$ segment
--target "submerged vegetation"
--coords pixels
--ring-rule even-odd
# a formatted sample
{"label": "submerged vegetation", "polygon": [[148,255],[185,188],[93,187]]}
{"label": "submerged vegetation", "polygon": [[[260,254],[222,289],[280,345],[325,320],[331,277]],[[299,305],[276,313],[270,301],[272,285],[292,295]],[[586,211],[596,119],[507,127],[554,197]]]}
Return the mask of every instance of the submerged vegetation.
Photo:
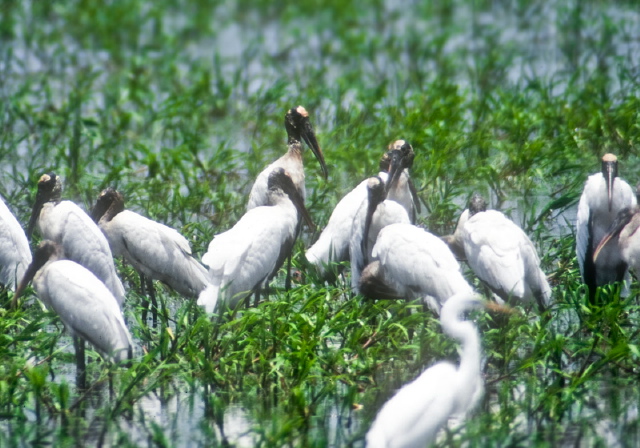
{"label": "submerged vegetation", "polygon": [[[621,176],[635,185],[640,166],[640,10],[634,2],[550,1],[371,2],[365,10],[355,1],[302,2],[169,0],[30,2],[5,0],[0,15],[0,192],[23,226],[27,223],[40,175],[51,170],[64,178],[64,195],[89,211],[103,188],[113,186],[122,192],[130,209],[175,228],[188,238],[198,259],[215,233],[229,229],[244,213],[251,184],[261,169],[285,151],[284,112],[300,103],[308,110],[330,171],[326,182],[310,152],[306,152],[307,206],[320,230],[340,197],[375,171],[387,143],[401,137],[412,143],[416,153],[412,175],[425,206],[418,222],[439,236],[451,232],[468,197],[477,190],[522,226],[536,245],[553,289],[552,307],[542,315],[519,307],[513,315],[472,314],[481,334],[486,392],[482,404],[462,425],[442,433],[439,442],[446,446],[575,445],[638,445],[640,437],[639,331],[638,284],[625,299],[614,286],[601,289],[599,306],[588,306],[588,293],[580,281],[575,254],[575,206],[587,175],[598,170],[601,155],[613,151],[621,162]],[[139,278],[131,266],[116,262],[127,291],[125,316],[136,345],[132,366],[110,366],[100,360],[88,364],[89,389],[75,388],[72,344],[59,319],[31,297],[21,310],[0,309],[0,446],[54,445],[185,446],[237,445],[242,446],[364,446],[364,436],[379,407],[400,387],[437,360],[456,359],[455,343],[443,336],[437,319],[416,303],[369,301],[349,293],[348,280],[326,285],[304,262],[304,250],[318,236],[305,231],[294,252],[294,269],[302,274],[291,291],[284,291],[284,269],[273,282],[269,298],[255,307],[213,317],[161,285],[156,285],[161,311],[157,327],[142,321]],[[469,271],[464,274],[482,292],[484,288]]]}

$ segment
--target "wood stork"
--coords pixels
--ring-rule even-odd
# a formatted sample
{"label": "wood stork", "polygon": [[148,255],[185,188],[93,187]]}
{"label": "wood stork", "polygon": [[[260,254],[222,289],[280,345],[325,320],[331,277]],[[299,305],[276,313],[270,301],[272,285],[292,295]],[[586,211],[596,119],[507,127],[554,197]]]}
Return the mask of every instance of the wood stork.
{"label": "wood stork", "polygon": [[247,210],[260,206],[269,205],[269,194],[268,181],[270,173],[277,168],[282,168],[292,180],[299,194],[305,200],[305,177],[302,156],[302,139],[309,146],[321,165],[323,175],[326,179],[328,173],[323,154],[318,143],[306,109],[302,106],[298,106],[287,111],[285,118],[285,127],[288,137],[288,150],[284,155],[268,166],[258,175],[250,193]]}
{"label": "wood stork", "polygon": [[35,251],[33,259],[18,287],[14,299],[14,306],[31,279],[39,299],[48,307],[57,313],[67,329],[75,339],[78,370],[84,371],[84,356],[83,341],[89,341],[106,359],[118,362],[130,358],[132,354],[132,342],[130,334],[125,324],[119,304],[103,282],[90,271],[76,262],[64,259],[64,248],[54,241],[44,240]]}
{"label": "wood stork", "polygon": [[311,220],[304,206],[303,199],[293,182],[283,168],[275,168],[269,175],[269,205],[257,207],[248,211],[236,224],[232,229],[215,236],[209,245],[207,253],[202,257],[203,263],[209,267],[211,285],[206,289],[207,293],[200,296],[197,303],[205,307],[206,312],[212,312],[221,296],[230,308],[234,308],[243,299],[259,288],[275,275],[291,251],[295,240],[299,213],[310,226]]}
{"label": "wood stork", "polygon": [[437,313],[448,298],[461,293],[471,293],[472,289],[461,273],[459,264],[446,244],[438,237],[414,225],[404,223],[390,224],[380,231],[372,253],[374,261],[365,267],[360,279],[360,292],[367,297],[373,299],[413,299],[422,298],[427,305]]}
{"label": "wood stork", "polygon": [[633,270],[637,278],[640,278],[640,231],[640,208],[637,203],[640,203],[640,183],[637,184],[636,191],[636,195],[637,205],[625,208],[619,211],[607,234],[602,239],[594,251],[594,264],[597,264],[599,258],[605,247],[612,246],[618,250],[622,259],[626,266]]}
{"label": "wood stork", "polygon": [[[421,207],[417,191],[413,183],[409,174],[409,170],[412,166],[415,158],[415,153],[411,145],[404,140],[400,139],[391,143],[381,162],[381,171],[389,171],[390,181],[386,183],[387,187],[387,199],[393,200],[401,204],[406,209],[409,214],[412,224],[415,224],[417,214],[421,213]],[[391,156],[395,151],[400,151],[401,156],[398,160],[399,163],[391,163],[393,158]],[[389,168],[383,169],[387,163]]]}
{"label": "wood stork", "polygon": [[468,263],[476,275],[491,288],[494,293],[504,300],[514,299],[526,302],[536,301],[542,311],[550,304],[551,290],[545,275],[540,268],[540,261],[534,246],[523,230],[501,213],[494,210],[486,210],[486,202],[478,195],[474,195],[460,220],[453,236],[454,244],[462,247]]}
{"label": "wood stork", "polygon": [[[362,204],[366,203],[368,195],[367,185],[370,179],[366,179],[341,199],[334,209],[326,226],[318,239],[306,252],[306,259],[325,275],[326,267],[333,263],[338,263],[350,260],[349,248],[352,228],[354,219]],[[395,181],[398,185],[390,185],[388,199],[394,200],[404,206],[410,216],[420,208],[417,198],[413,201],[410,189],[415,190],[408,175],[408,168],[413,160],[413,149],[405,140],[397,140],[390,145],[391,149],[382,156],[379,166],[380,170],[378,176],[387,184],[393,158],[395,162]]]}
{"label": "wood stork", "polygon": [[38,190],[27,232],[27,236],[31,238],[36,223],[43,238],[60,244],[63,248],[65,257],[82,265],[103,281],[122,307],[126,293],[123,286],[117,275],[112,254],[105,236],[89,216],[81,208],[71,201],[61,201],[62,186],[60,177],[51,172],[41,176],[38,182]]}
{"label": "wood stork", "polygon": [[[209,285],[207,269],[193,258],[189,242],[174,229],[149,219],[124,208],[124,199],[121,193],[112,188],[106,188],[100,195],[90,215],[105,235],[114,256],[121,256],[133,266],[141,275],[149,279],[155,279],[163,282],[184,296],[196,298]],[[154,304],[156,304],[153,286],[149,280],[147,288]]]}
{"label": "wood stork", "polygon": [[[578,205],[577,220],[576,250],[580,271],[584,282],[588,287],[591,302],[595,299],[596,288],[609,283],[623,281],[628,285],[630,280],[628,271],[618,249],[613,245],[604,246],[598,257],[597,262],[594,262],[594,251],[596,247],[606,234],[620,210],[636,206],[637,201],[632,189],[626,182],[618,177],[618,162],[616,156],[612,154],[605,154],[602,158],[602,167],[601,172],[589,176]],[[625,287],[623,294],[627,292]]]}
{"label": "wood stork", "polygon": [[367,186],[368,190],[368,199],[360,205],[352,224],[350,243],[350,249],[352,289],[359,293],[359,287],[361,272],[371,260],[373,247],[380,231],[388,225],[396,223],[410,223],[409,216],[405,208],[395,201],[386,199],[386,185],[379,176],[369,178]]}
{"label": "wood stork", "polygon": [[0,197],[0,284],[8,289],[13,290],[20,279],[22,279],[27,268],[31,262],[32,258],[28,240],[20,224]]}
{"label": "wood stork", "polygon": [[480,369],[481,352],[478,331],[472,322],[461,320],[460,315],[465,311],[482,306],[482,299],[471,291],[465,291],[450,297],[443,306],[440,318],[443,332],[460,342],[462,347],[459,366],[446,362],[441,362],[425,370],[417,379],[401,388],[380,410],[366,437],[368,448],[385,447],[424,447],[431,444],[435,439],[439,429],[444,426],[451,417],[462,418],[476,406],[483,394],[484,384]]}

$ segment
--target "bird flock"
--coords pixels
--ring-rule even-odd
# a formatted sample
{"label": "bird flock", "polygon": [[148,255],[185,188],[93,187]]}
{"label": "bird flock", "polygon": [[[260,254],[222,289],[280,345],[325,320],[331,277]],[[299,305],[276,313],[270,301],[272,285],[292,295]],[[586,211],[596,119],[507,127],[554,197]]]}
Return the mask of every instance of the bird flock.
{"label": "bird flock", "polygon": [[[287,110],[284,122],[288,138],[286,153],[259,173],[250,194],[246,212],[233,227],[215,236],[199,262],[194,256],[188,241],[174,229],[125,209],[123,194],[110,187],[101,192],[90,214],[62,196],[62,180],[54,173],[42,174],[37,184],[37,194],[26,233],[4,203],[0,200],[0,284],[12,291],[14,307],[31,280],[40,301],[57,313],[76,342],[89,341],[108,361],[119,362],[133,357],[133,343],[122,314],[126,291],[116,271],[113,257],[121,257],[139,273],[141,286],[156,309],[153,280],[161,281],[183,296],[193,298],[208,313],[249,303],[253,293],[257,299],[290,256],[303,225],[315,229],[305,205],[304,142],[318,160],[325,179],[329,173],[306,108],[299,106]],[[465,261],[498,302],[532,305],[542,312],[551,306],[551,290],[534,245],[522,229],[497,210],[488,210],[484,199],[475,194],[461,215],[454,233],[440,238],[415,223],[422,206],[409,173],[416,153],[406,140],[396,140],[382,154],[378,173],[356,185],[337,205],[316,242],[306,250],[305,259],[328,281],[349,262],[352,291],[370,299],[419,300],[441,318],[442,331],[462,344],[459,366],[442,362],[431,367],[401,389],[381,408],[366,437],[369,446],[423,446],[435,440],[437,432],[452,417],[462,418],[476,405],[484,389],[479,366],[481,355],[478,331],[472,322],[461,319],[462,312],[486,305],[462,274],[460,262]],[[628,286],[630,268],[640,275],[640,211],[637,195],[617,174],[618,162],[613,153],[602,157],[602,172],[589,176],[578,206],[576,251],[582,277],[592,301],[597,297],[597,286],[622,281]],[[43,240],[31,256],[29,241],[36,228]]]}

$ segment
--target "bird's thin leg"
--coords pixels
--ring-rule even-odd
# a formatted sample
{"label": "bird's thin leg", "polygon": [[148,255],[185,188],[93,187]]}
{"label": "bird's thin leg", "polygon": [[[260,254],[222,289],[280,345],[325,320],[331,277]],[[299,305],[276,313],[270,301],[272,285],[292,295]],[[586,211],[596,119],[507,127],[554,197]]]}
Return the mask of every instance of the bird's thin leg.
{"label": "bird's thin leg", "polygon": [[144,321],[145,327],[147,324],[147,320],[149,305],[149,300],[147,296],[147,294],[145,290],[145,279],[144,275],[140,272],[139,271],[140,284],[141,294],[143,298],[142,307],[143,305],[142,318],[143,323]]}
{"label": "bird's thin leg", "polygon": [[302,228],[302,220],[299,218],[294,239],[291,246],[291,252],[287,258],[287,263],[285,283],[285,291],[289,291],[291,288],[291,271],[293,251],[299,235],[300,235]]}
{"label": "bird's thin leg", "polygon": [[150,299],[151,299],[152,313],[153,326],[156,327],[157,325],[157,314],[158,310],[157,301],[154,288],[152,279],[146,277],[146,284]]}
{"label": "bird's thin leg", "polygon": [[84,340],[76,336],[73,337],[74,346],[76,354],[76,384],[78,389],[82,390],[86,390],[86,372],[85,353],[85,349]]}

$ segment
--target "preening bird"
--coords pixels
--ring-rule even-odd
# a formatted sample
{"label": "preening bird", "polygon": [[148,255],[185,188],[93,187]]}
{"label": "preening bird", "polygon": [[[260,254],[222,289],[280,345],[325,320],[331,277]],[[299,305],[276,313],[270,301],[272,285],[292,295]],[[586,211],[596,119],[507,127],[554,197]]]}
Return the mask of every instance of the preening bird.
{"label": "preening bird", "polygon": [[360,280],[360,292],[367,297],[373,299],[413,299],[422,298],[435,312],[439,313],[442,305],[452,296],[464,293],[471,293],[472,289],[461,273],[459,264],[448,247],[441,239],[425,230],[410,224],[400,223],[389,225],[381,230],[372,252],[373,260],[363,271]]}
{"label": "preening bird", "polygon": [[320,163],[323,175],[326,179],[328,173],[323,154],[318,143],[306,109],[302,106],[298,106],[287,111],[285,118],[285,127],[288,137],[288,150],[284,155],[268,166],[258,175],[250,193],[247,210],[269,204],[268,179],[271,172],[281,167],[292,180],[300,196],[304,199],[306,194],[305,189],[305,177],[302,156],[302,140],[306,142]]}
{"label": "preening bird", "polygon": [[628,270],[617,247],[610,245],[604,245],[595,263],[594,252],[596,247],[606,234],[620,211],[625,208],[631,208],[635,206],[637,201],[632,189],[626,182],[618,177],[618,162],[616,156],[612,154],[605,154],[602,159],[602,172],[589,176],[580,199],[577,213],[576,246],[576,252],[580,270],[584,283],[588,286],[591,301],[595,298],[596,288],[609,283],[622,281],[629,282]]}
{"label": "preening bird", "polygon": [[540,268],[540,260],[533,244],[522,229],[501,213],[494,210],[486,210],[486,202],[478,195],[474,195],[459,222],[452,239],[453,244],[463,248],[468,264],[477,276],[488,285],[495,294],[504,300],[514,299],[519,301],[530,302],[535,301],[542,310],[550,304],[551,290],[545,275]]}
{"label": "preening bird", "polygon": [[[155,279],[163,282],[184,296],[196,298],[209,285],[207,269],[193,258],[189,242],[174,229],[149,219],[124,208],[124,199],[121,193],[112,188],[106,188],[100,195],[93,209],[91,217],[98,225],[107,238],[109,245],[114,256],[122,256],[142,275],[150,279]],[[154,289],[149,280],[148,289],[155,305]]]}
{"label": "preening bird", "polygon": [[240,219],[232,229],[215,236],[209,245],[207,253],[202,257],[203,263],[208,266],[211,284],[206,295],[201,295],[197,304],[204,306],[207,312],[213,312],[220,296],[230,308],[236,307],[238,303],[273,277],[291,252],[295,239],[299,213],[310,226],[311,220],[304,206],[303,199],[291,179],[282,168],[275,168],[271,173],[268,180],[269,192],[269,205],[257,207],[250,210]]}
{"label": "preening bird", "polygon": [[440,317],[443,332],[461,343],[460,365],[456,366],[447,362],[441,362],[424,371],[417,379],[401,388],[380,410],[366,437],[368,448],[383,447],[425,447],[434,441],[438,431],[452,417],[462,418],[476,406],[483,393],[484,384],[480,369],[481,352],[478,333],[474,323],[460,319],[460,315],[465,311],[482,306],[481,298],[470,291],[455,294],[444,303]]}
{"label": "preening bird", "polygon": [[38,182],[38,190],[28,228],[27,235],[30,239],[36,223],[43,239],[54,241],[62,246],[65,257],[85,267],[103,282],[112,293],[121,307],[125,297],[125,291],[121,281],[117,276],[113,258],[107,239],[99,228],[83,210],[73,202],[61,200],[62,183],[59,176],[50,173],[42,175]]}
{"label": "preening bird", "polygon": [[367,200],[360,205],[352,224],[350,242],[351,274],[352,288],[359,293],[360,274],[365,267],[371,261],[373,247],[380,231],[388,225],[396,223],[404,223],[409,224],[410,220],[405,208],[398,203],[386,198],[386,187],[381,177],[370,177],[367,184],[368,194]]}
{"label": "preening bird", "polygon": [[[14,299],[14,304],[32,279],[39,299],[48,307],[57,313],[71,335],[91,343],[105,358],[115,361],[121,361],[131,357],[132,343],[130,334],[125,324],[120,307],[114,296],[94,274],[76,262],[64,259],[63,247],[52,241],[44,240],[35,252],[33,259],[18,287]],[[76,353],[79,366],[84,366],[84,353],[76,344]]]}
{"label": "preening bird", "polygon": [[[624,208],[618,212],[616,218],[608,230],[608,232],[599,243],[594,252],[593,258],[596,265],[601,254],[606,247],[611,247],[611,252],[618,250],[622,260],[627,267],[633,270],[637,278],[640,278],[640,231],[640,208],[637,203],[635,206]],[[636,188],[636,199],[640,204],[640,182]]]}
{"label": "preening bird", "polygon": [[[327,266],[331,264],[350,260],[349,246],[353,221],[361,205],[367,201],[368,193],[367,186],[369,179],[365,179],[339,201],[332,213],[326,226],[318,239],[306,252],[306,257],[309,262],[317,267],[320,272],[324,273]],[[412,164],[414,155],[412,147],[405,140],[397,140],[390,145],[388,150],[380,160],[378,176],[387,184],[392,159],[394,159],[397,167],[394,171],[397,185],[390,186],[388,197],[403,205],[409,215],[414,215],[414,209],[420,210],[420,206],[416,196],[412,196],[415,189],[409,177],[407,168]],[[399,155],[392,157],[394,153]]]}
{"label": "preening bird", "polygon": [[0,197],[0,284],[8,289],[13,290],[19,281],[23,278],[24,274],[32,259],[29,243],[25,233],[15,217]]}
{"label": "preening bird", "polygon": [[[386,183],[387,187],[387,199],[395,201],[399,203],[407,210],[412,224],[415,224],[416,215],[420,213],[421,209],[419,198],[415,187],[410,177],[409,170],[413,165],[415,153],[411,145],[404,140],[396,140],[389,145],[388,150],[381,161],[381,171],[389,171],[390,181]],[[401,157],[396,161],[400,163],[391,163],[393,160],[392,154],[396,151],[400,151]]]}

